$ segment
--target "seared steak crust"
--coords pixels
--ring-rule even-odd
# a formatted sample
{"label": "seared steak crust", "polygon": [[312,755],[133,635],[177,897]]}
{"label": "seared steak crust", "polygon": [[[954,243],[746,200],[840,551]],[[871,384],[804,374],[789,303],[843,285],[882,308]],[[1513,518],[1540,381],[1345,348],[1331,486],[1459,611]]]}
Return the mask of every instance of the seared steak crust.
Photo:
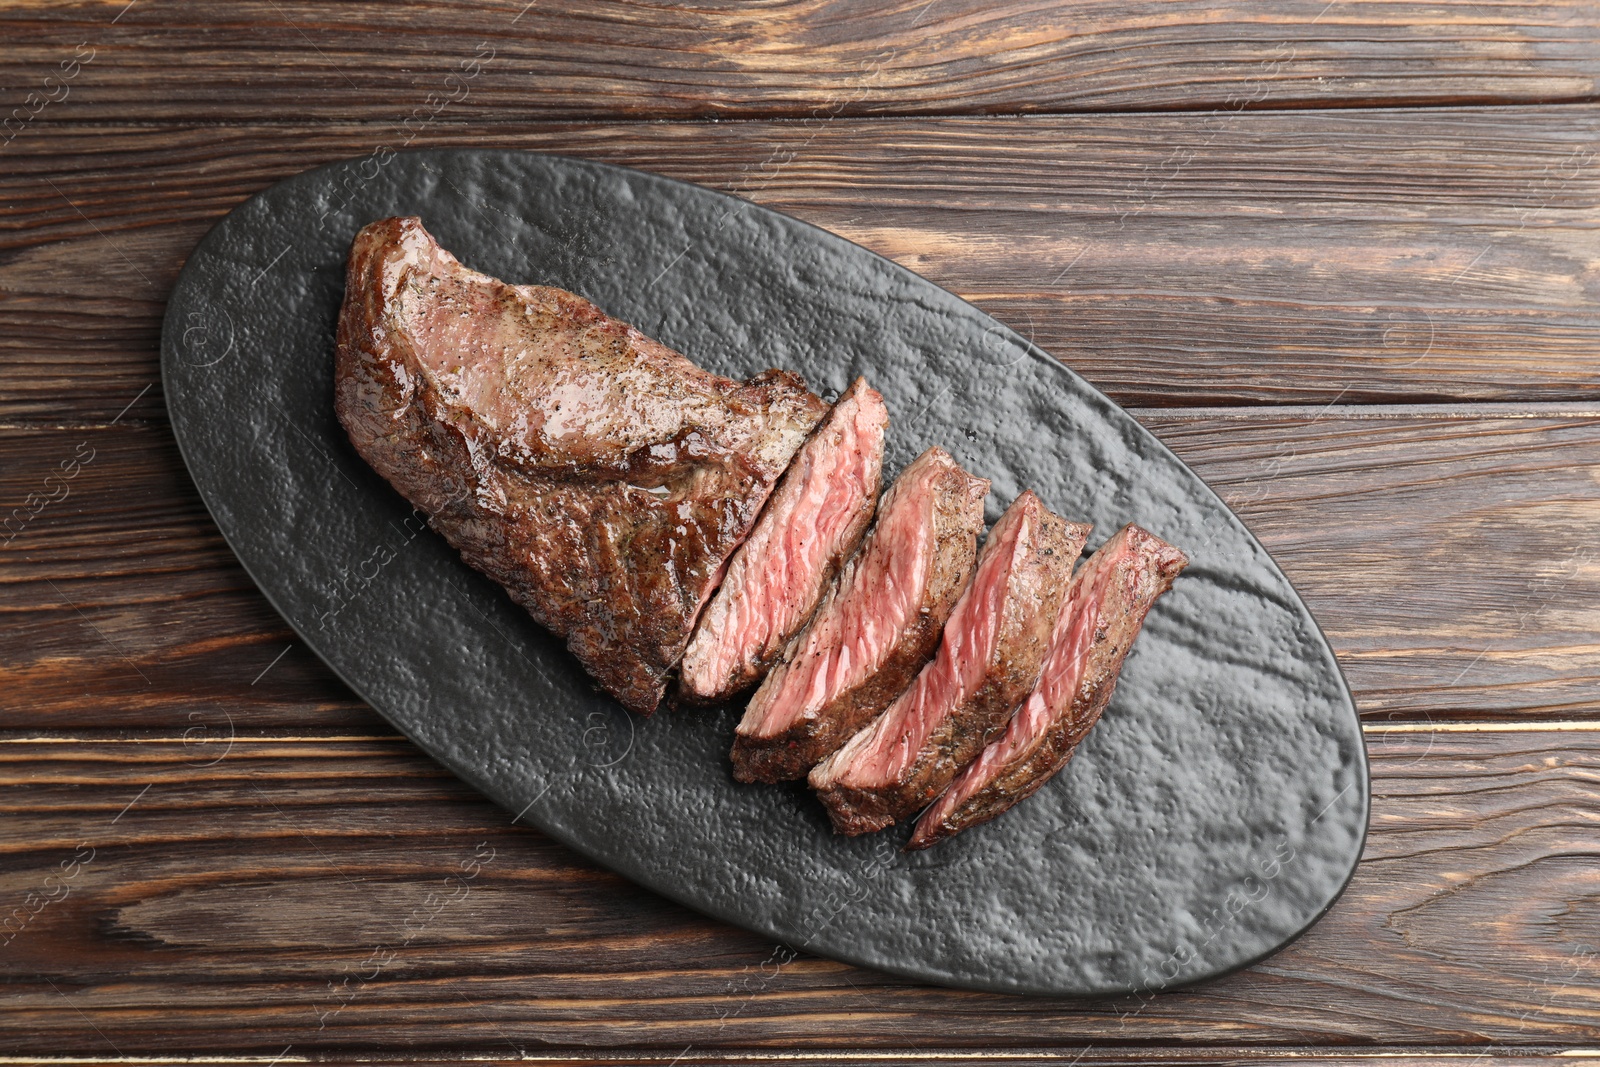
{"label": "seared steak crust", "polygon": [[877,520],[858,554],[845,567],[827,598],[753,697],[738,728],[732,755],[736,778],[743,782],[797,779],[888,706],[933,653],[951,609],[972,576],[989,483],[966,472],[943,449],[931,448],[904,470],[880,503]]}
{"label": "seared steak crust", "polygon": [[856,834],[880,830],[923,809],[1006,725],[1014,709],[1036,683],[1070,577],[1091,527],[1069,522],[1049,511],[1035,494],[1025,490],[992,529],[980,555],[975,576],[952,611],[936,655],[887,711],[811,771],[809,782],[827,808],[837,832]]}
{"label": "seared steak crust", "polygon": [[772,487],[827,407],[795,375],[772,370],[743,384],[711,374],[573,294],[543,286],[513,286],[464,267],[434,241],[416,218],[390,218],[366,226],[352,244],[337,340],[334,406],[358,453],[416,506],[469,563],[498,582],[538,621],[559,635],[605,689],[635,712],[653,711],[730,553],[748,533]]}
{"label": "seared steak crust", "polygon": [[724,579],[703,613],[681,664],[679,693],[689,703],[706,703],[727,699],[759,682],[777,655],[809,619],[844,563],[855,553],[870,525],[881,487],[881,465],[888,414],[882,397],[860,378],[839,399],[802,448],[772,494],[753,531],[730,560]]}
{"label": "seared steak crust", "polygon": [[922,816],[907,847],[920,850],[978,823],[988,821],[1034,793],[1069,761],[1079,743],[1098,719],[1112,695],[1123,662],[1153,602],[1167,590],[1188,561],[1182,552],[1135,525],[1124,527],[1083,565],[1073,580],[1061,608],[1040,678],[999,739],[991,742]]}

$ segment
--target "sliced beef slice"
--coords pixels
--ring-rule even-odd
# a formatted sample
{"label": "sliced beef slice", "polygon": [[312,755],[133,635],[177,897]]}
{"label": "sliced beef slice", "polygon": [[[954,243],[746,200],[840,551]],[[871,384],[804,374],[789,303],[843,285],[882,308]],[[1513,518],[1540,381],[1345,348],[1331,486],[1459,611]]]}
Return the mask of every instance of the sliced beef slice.
{"label": "sliced beef slice", "polygon": [[1030,490],[1021,494],[991,531],[978,560],[975,576],[948,618],[936,656],[923,668],[911,686],[879,717],[811,771],[808,781],[828,810],[836,830],[850,835],[878,830],[919,813],[1005,727],[1016,707],[1037,682],[1060,606],[1091,527],[1067,521],[1049,511]]}
{"label": "sliced beef slice", "polygon": [[550,287],[510,285],[462,266],[413,218],[390,218],[366,226],[353,241],[338,328],[334,399],[338,416],[361,456],[419,509],[469,564],[499,582],[534,618],[560,636],[601,685],[634,712],[653,710],[728,557],[747,535],[777,480],[827,409],[793,373],[771,371],[741,383],[712,374],[572,293]]}
{"label": "sliced beef slice", "polygon": [[722,584],[705,608],[682,661],[679,693],[689,703],[707,703],[726,699],[757,684],[790,639],[806,624],[846,560],[856,552],[869,525],[880,493],[882,456],[888,416],[882,397],[859,378],[842,396],[806,442],[770,498],[754,529],[730,561]]}
{"label": "sliced beef slice", "polygon": [[906,468],[881,500],[876,521],[858,554],[844,567],[828,596],[753,697],[738,728],[732,755],[736,777],[742,781],[781,781],[800,777],[890,704],[933,653],[946,619],[972,574],[989,483],[966,472],[943,449],[931,448]]}
{"label": "sliced beef slice", "polygon": [[992,819],[1035,792],[1068,762],[1081,740],[1099,718],[1113,692],[1123,662],[1152,604],[1173,582],[1188,561],[1182,552],[1137,526],[1129,525],[1117,533],[1078,570],[1062,604],[1038,682],[1013,716],[1004,733],[985,748],[922,815],[907,848],[923,849],[968,827]]}

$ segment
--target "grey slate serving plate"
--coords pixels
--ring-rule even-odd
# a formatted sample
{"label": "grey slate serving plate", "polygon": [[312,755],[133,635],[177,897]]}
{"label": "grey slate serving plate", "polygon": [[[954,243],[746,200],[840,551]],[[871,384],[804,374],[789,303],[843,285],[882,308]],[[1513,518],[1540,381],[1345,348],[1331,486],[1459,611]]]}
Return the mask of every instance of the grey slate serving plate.
{"label": "grey slate serving plate", "polygon": [[[955,987],[1044,994],[1095,995],[1170,988],[1239,968],[1280,948],[1314,922],[1340,894],[1362,850],[1370,798],[1365,754],[1354,706],[1324,636],[1267,553],[1212,491],[1131,417],[1044,352],[933,283],[832,234],[718,192],[633,170],[540,154],[473,150],[383,151],[286,180],[234,209],[195,249],[171,298],[162,335],[163,378],[173,425],[187,464],[215,520],[259,586],[306,641],[358,694],[439,761],[520,818],[627,876],[692,907],[807,951]],[[900,853],[908,828],[856,839],[838,838],[804,789],[738,786],[726,760],[738,707],[634,718],[592,687],[563,647],[457,557],[351,449],[331,410],[332,344],[348,245],[362,224],[392,214],[415,214],[465,264],[509,280],[567,287],[720,373],[743,378],[771,366],[794,369],[827,395],[865,373],[891,407],[890,471],[937,443],[993,483],[989,520],[1026,486],[1067,517],[1096,522],[1092,547],[1132,520],[1187,550],[1194,562],[1150,616],[1103,720],[1062,775],[1011,813],[923,853]]]}

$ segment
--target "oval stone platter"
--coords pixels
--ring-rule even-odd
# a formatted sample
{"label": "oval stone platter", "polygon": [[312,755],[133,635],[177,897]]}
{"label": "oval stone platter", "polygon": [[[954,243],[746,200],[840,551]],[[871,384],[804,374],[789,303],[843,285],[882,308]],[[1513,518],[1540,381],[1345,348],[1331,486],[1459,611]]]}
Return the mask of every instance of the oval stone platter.
{"label": "oval stone platter", "polygon": [[[377,153],[291,177],[237,207],[197,246],[167,306],[162,343],[163,386],[181,452],[218,526],[263,592],[310,646],[363,698],[437,760],[519,818],[645,887],[798,949],[926,981],[988,991],[1083,996],[1162,990],[1224,973],[1271,954],[1311,925],[1341,893],[1362,851],[1370,800],[1365,750],[1352,700],[1320,628],[1266,551],[1215,494],[1135,420],[1060,363],[990,317],[914,273],[828,232],[723,193],[634,170],[538,153],[470,150]],[[1102,720],[1061,775],[1009,813],[922,853],[901,852],[908,827],[859,838],[837,837],[805,788],[737,785],[727,758],[738,706],[633,717],[593,687],[563,646],[459,558],[352,449],[332,412],[330,372],[347,249],[363,224],[413,214],[466,265],[507,280],[571,289],[714,371],[741,379],[772,366],[794,370],[827,397],[864,373],[892,412],[886,475],[936,443],[993,484],[988,520],[1028,486],[1065,517],[1096,523],[1091,548],[1131,520],[1186,550],[1193,563],[1151,613]]]}

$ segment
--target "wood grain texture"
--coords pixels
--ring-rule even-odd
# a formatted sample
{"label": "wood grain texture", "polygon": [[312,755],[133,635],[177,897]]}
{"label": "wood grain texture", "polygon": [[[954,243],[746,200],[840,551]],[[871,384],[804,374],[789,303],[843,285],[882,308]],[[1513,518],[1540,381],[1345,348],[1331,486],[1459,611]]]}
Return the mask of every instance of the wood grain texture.
{"label": "wood grain texture", "polygon": [[[1583,717],[1600,715],[1600,553],[1592,534],[1600,525],[1600,408],[1566,417],[1516,417],[1340,408],[1142,414],[1146,423],[1239,511],[1299,588],[1335,647],[1363,714],[1375,720],[1480,717]],[[102,430],[0,430],[0,498],[16,536],[0,549],[0,689],[0,731],[97,730],[257,734],[273,730],[350,732],[377,728],[378,720],[321,666],[254,589],[207,516],[163,427],[120,426]],[[46,481],[64,460],[93,453],[71,480]]]}
{"label": "wood grain texture", "polygon": [[271,728],[344,731],[389,729],[309,652],[255,587],[213,525],[166,429],[118,427],[109,431],[0,431],[6,461],[0,470],[0,583],[7,591],[0,599],[0,686],[7,694],[0,717],[10,729],[29,732],[58,728],[151,728],[203,738]]}
{"label": "wood grain texture", "polygon": [[0,900],[31,910],[0,950],[6,982],[0,1047],[16,1052],[182,1049],[468,1049],[648,1048],[672,1054],[693,1047],[1073,1048],[1145,1044],[1469,1046],[1482,1053],[1600,1040],[1600,809],[1600,732],[1572,731],[1374,733],[1374,815],[1366,856],[1345,896],[1309,934],[1270,961],[1205,986],[1160,996],[1076,1002],[941,991],[783,950],[638,889],[509,819],[404,743],[240,743],[218,751],[174,743],[0,744],[0,799],[10,831],[1,842]]}
{"label": "wood grain texture", "polygon": [[[1537,3],[1281,0],[1260,4],[799,0],[739,6],[497,0],[360,4],[306,0],[0,0],[0,523],[0,729],[0,1062],[412,1063],[489,1062],[692,1064],[1290,1062],[1330,1066],[1568,1064],[1574,1047],[1600,1048],[1600,667],[1600,311],[1600,9],[1590,0]],[[300,643],[240,569],[203,510],[166,430],[156,360],[162,306],[185,256],[220,215],[279,178],[379,147],[474,145],[555,151],[642,167],[743,195],[846,235],[957,291],[1072,365],[1137,413],[1245,515],[1327,626],[1365,714],[1375,775],[1373,835],[1350,892],[1308,936],[1264,964],[1194,991],[1071,1004],[947,992],[801,956],[678,908],[524,829],[399,739]],[[445,879],[493,849],[461,894]]]}
{"label": "wood grain texture", "polygon": [[887,1067],[976,1067],[980,1065],[1061,1065],[1065,1067],[1116,1067],[1149,1062],[1200,1067],[1246,1063],[1291,1063],[1313,1067],[1472,1067],[1570,1067],[1575,1057],[1589,1058],[1589,1052],[1558,1047],[1508,1049],[1492,1045],[1480,1053],[1469,1048],[1398,1048],[1385,1046],[1354,1049],[1283,1046],[1158,1047],[1087,1047],[960,1049],[703,1049],[690,1046],[678,1051],[642,1048],[593,1050],[573,1049],[514,1052],[510,1049],[457,1051],[315,1051],[273,1050],[217,1054],[103,1055],[0,1057],[0,1065],[24,1064],[28,1067],[87,1067],[138,1064],[180,1067],[189,1063],[206,1067],[292,1067],[299,1064],[331,1064],[370,1067],[438,1067],[468,1063],[485,1067],[530,1063],[554,1067],[695,1067],[716,1065],[808,1067],[872,1064]]}
{"label": "wood grain texture", "polygon": [[[1292,0],[1267,6],[1159,0],[1125,3],[926,0],[675,6],[597,0],[561,5],[513,1],[335,6],[303,0],[47,4],[36,0],[0,9],[0,32],[10,44],[3,106],[30,108],[29,91],[55,97],[48,114],[68,121],[253,121],[267,114],[298,122],[401,119],[440,100],[465,118],[771,116],[1330,106],[1592,99],[1600,70],[1600,11],[1579,0],[1543,4],[1461,3],[1444,6],[1397,0]],[[62,62],[76,55],[89,58],[65,81]]]}
{"label": "wood grain texture", "polygon": [[[636,166],[741,194],[856,240],[968,298],[1061,358],[1124,404],[1171,406],[1241,403],[1600,399],[1600,147],[1594,143],[1600,108],[1584,108],[945,120],[643,124],[430,130],[414,142],[551,150]],[[215,220],[253,193],[308,166],[402,143],[389,131],[355,128],[152,129],[49,127],[30,130],[10,147],[0,179],[0,422],[106,423],[156,379],[160,313],[185,256]],[[158,386],[125,414],[129,421],[153,417],[163,408]]]}
{"label": "wood grain texture", "polygon": [[535,1063],[552,1067],[695,1067],[715,1065],[810,1067],[871,1064],[887,1067],[974,1067],[978,1065],[1062,1065],[1066,1067],[1116,1067],[1149,1062],[1200,1067],[1246,1063],[1291,1063],[1313,1067],[1464,1067],[1571,1067],[1574,1058],[1592,1058],[1592,1050],[1490,1046],[1481,1052],[1468,1048],[1398,1048],[1385,1046],[1354,1049],[1284,1046],[1223,1046],[1087,1047],[962,1049],[703,1049],[690,1046],[678,1051],[642,1048],[593,1050],[573,1049],[514,1052],[510,1050],[352,1052],[274,1050],[232,1053],[137,1055],[0,1057],[0,1065],[22,1064],[31,1067],[149,1064],[171,1067],[193,1064],[208,1067],[292,1067],[299,1064],[332,1064],[368,1067],[438,1067],[468,1063],[487,1066]]}

